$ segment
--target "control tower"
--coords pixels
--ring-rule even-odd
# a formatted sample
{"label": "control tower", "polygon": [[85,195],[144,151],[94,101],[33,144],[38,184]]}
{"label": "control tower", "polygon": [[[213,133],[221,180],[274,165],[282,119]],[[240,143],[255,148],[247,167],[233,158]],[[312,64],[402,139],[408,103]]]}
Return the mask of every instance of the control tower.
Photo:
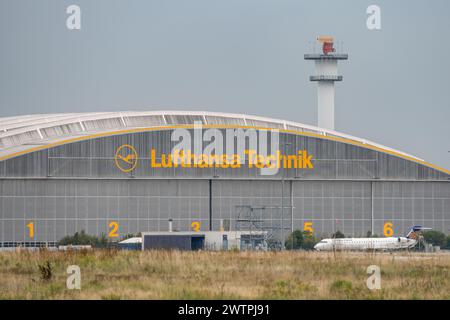
{"label": "control tower", "polygon": [[334,130],[334,103],[335,93],[334,82],[343,80],[342,76],[338,75],[337,70],[337,64],[338,60],[348,60],[348,54],[335,53],[334,42],[333,37],[325,36],[320,36],[316,39],[322,46],[322,53],[316,54],[304,54],[304,60],[315,60],[316,75],[310,76],[310,81],[314,81],[318,83],[318,127]]}

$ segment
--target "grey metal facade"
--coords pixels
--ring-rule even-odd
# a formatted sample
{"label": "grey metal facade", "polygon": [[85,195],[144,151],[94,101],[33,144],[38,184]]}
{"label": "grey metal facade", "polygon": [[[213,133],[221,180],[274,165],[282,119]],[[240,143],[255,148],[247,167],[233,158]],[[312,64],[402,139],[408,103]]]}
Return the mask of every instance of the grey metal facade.
{"label": "grey metal facade", "polygon": [[[280,133],[280,146],[289,144],[288,153],[294,150],[307,150],[313,157],[314,169],[286,169],[273,176],[262,176],[257,169],[250,169],[244,166],[238,169],[204,168],[150,168],[150,151],[152,147],[159,153],[170,153],[175,144],[170,137],[172,129],[112,135],[64,144],[14,157],[0,162],[0,242],[57,241],[66,235],[83,230],[90,234],[108,234],[110,221],[118,221],[120,236],[143,231],[167,231],[168,219],[172,217],[174,230],[190,231],[192,221],[200,221],[202,230],[209,230],[210,220],[213,230],[218,230],[220,218],[230,220],[231,228],[235,229],[240,206],[265,207],[261,211],[261,219],[276,230],[279,237],[293,229],[303,229],[305,222],[312,222],[316,236],[325,236],[339,229],[347,235],[363,236],[369,231],[382,235],[384,223],[392,222],[395,234],[403,234],[415,223],[448,233],[450,226],[450,176],[446,173],[407,159],[376,150],[328,139],[287,133]],[[137,168],[128,174],[118,170],[114,162],[114,155],[118,147],[125,144],[134,146],[139,155]],[[35,226],[35,235],[30,239],[26,226],[32,220]]]}

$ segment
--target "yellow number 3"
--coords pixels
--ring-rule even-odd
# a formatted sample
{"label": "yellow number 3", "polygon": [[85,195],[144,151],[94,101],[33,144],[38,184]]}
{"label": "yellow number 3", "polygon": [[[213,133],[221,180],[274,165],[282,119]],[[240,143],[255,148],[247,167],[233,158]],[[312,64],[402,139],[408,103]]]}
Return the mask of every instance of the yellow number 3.
{"label": "yellow number 3", "polygon": [[119,226],[118,222],[114,221],[111,221],[109,224],[109,228],[111,229],[109,233],[109,237],[117,237],[119,236],[117,232],[119,228]]}

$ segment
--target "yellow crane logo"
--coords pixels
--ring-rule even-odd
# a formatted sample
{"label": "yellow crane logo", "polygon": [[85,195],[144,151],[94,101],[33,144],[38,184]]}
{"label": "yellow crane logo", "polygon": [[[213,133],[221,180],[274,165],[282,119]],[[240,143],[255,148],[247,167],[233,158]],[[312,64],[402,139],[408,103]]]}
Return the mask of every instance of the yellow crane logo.
{"label": "yellow crane logo", "polygon": [[130,145],[124,144],[117,149],[114,157],[115,163],[118,169],[125,173],[133,171],[136,167],[138,162],[138,155],[134,147]]}

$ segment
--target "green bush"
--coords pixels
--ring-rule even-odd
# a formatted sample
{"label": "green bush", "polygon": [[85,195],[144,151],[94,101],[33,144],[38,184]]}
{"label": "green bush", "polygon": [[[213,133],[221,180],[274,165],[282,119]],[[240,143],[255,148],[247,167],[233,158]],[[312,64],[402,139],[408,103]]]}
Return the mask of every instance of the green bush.
{"label": "green bush", "polygon": [[343,295],[347,298],[351,298],[352,297],[353,287],[352,282],[351,282],[347,280],[336,280],[331,284],[330,288],[330,292],[334,294],[339,296]]}
{"label": "green bush", "polygon": [[446,244],[445,249],[450,250],[450,235],[448,235],[446,239]]}
{"label": "green bush", "polygon": [[306,250],[313,250],[313,249],[315,245],[318,241],[317,240],[312,233],[305,231],[303,233],[303,241],[302,248]]}
{"label": "green bush", "polygon": [[447,243],[445,234],[439,231],[435,230],[431,230],[423,232],[424,241],[435,246],[445,247]]}
{"label": "green bush", "polygon": [[99,237],[87,234],[86,234],[84,230],[80,231],[82,232],[77,232],[72,236],[67,236],[61,239],[58,243],[60,245],[90,245],[93,247],[100,248],[104,248],[109,246],[110,244],[105,234],[103,234]]}
{"label": "green bush", "polygon": [[120,241],[123,241],[128,239],[137,237],[141,237],[141,233],[140,232],[137,234],[130,233],[123,235],[125,236],[121,237]]}
{"label": "green bush", "polygon": [[339,230],[337,231],[333,234],[332,238],[338,239],[339,238],[345,238],[345,235]]}
{"label": "green bush", "polygon": [[300,249],[311,250],[315,247],[313,246],[318,242],[317,240],[311,233],[307,231],[295,230],[294,232],[290,234],[285,242],[285,248],[288,250],[293,250]]}
{"label": "green bush", "polygon": [[293,250],[302,248],[303,242],[303,232],[300,230],[295,230],[294,232],[290,234],[285,242],[285,248],[288,250]]}
{"label": "green bush", "polygon": [[352,282],[345,280],[337,280],[333,282],[330,287],[330,291],[343,291],[347,292],[352,290]]}
{"label": "green bush", "polygon": [[366,237],[369,238],[380,238],[380,236],[376,234],[371,234],[373,233],[369,230],[368,232],[367,230]]}

